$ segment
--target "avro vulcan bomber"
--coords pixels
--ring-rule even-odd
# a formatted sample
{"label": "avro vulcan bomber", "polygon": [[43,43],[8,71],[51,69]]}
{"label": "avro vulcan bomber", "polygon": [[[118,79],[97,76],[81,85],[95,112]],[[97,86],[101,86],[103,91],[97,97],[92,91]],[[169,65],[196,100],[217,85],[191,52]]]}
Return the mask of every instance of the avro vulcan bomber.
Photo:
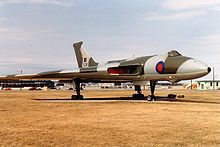
{"label": "avro vulcan bomber", "polygon": [[[98,63],[88,54],[83,45],[83,42],[79,42],[73,44],[78,64],[78,68],[74,68],[66,70],[61,70],[45,72],[40,73],[36,74],[27,75],[23,74],[19,75],[15,75],[1,76],[0,79],[9,80],[37,79],[42,80],[72,80],[75,84],[76,95],[72,95],[72,99],[83,99],[83,97],[80,93],[80,84],[87,82],[113,82],[133,82],[137,94],[133,94],[133,98],[145,98],[150,101],[155,98],[154,94],[155,86],[158,81],[168,81],[172,83],[178,82],[182,80],[189,80],[202,77],[208,74],[212,70],[207,65],[193,58],[184,56],[174,50],[171,51],[166,54],[162,55],[158,55],[146,56],[130,59],[117,60],[109,61],[103,64]],[[141,85],[146,84],[146,81],[150,81],[150,88],[151,94],[146,97],[142,94]]]}

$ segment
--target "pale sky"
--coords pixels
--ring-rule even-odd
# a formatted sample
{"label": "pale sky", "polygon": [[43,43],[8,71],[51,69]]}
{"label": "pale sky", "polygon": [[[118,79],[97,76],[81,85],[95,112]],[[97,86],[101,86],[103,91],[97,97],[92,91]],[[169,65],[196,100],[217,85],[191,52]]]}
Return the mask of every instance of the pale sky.
{"label": "pale sky", "polygon": [[[128,58],[155,54],[164,54],[174,48],[184,55],[193,57],[204,62],[212,67],[214,66],[216,71],[216,78],[220,80],[220,0],[138,0],[134,1],[130,0],[54,0],[0,0],[0,75],[11,74],[17,73],[22,69],[24,73],[32,73],[50,70],[72,68],[77,66],[72,46],[73,42],[84,41],[85,46],[90,54],[99,62],[108,60]],[[211,74],[202,79],[209,79],[213,76]]]}

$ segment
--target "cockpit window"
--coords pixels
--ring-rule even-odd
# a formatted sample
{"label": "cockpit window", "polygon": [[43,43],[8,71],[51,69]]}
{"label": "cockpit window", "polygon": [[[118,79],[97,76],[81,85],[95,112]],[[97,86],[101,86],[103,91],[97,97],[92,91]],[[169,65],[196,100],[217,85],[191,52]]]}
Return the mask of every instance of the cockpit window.
{"label": "cockpit window", "polygon": [[171,57],[182,56],[180,53],[175,50],[171,50],[173,51],[168,52],[168,56]]}

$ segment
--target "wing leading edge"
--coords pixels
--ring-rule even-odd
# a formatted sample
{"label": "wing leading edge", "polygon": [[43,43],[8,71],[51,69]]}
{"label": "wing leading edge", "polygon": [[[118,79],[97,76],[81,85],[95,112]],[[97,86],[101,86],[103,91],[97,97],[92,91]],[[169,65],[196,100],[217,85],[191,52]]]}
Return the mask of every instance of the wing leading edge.
{"label": "wing leading edge", "polygon": [[22,80],[27,79],[44,80],[71,80],[75,78],[80,75],[79,70],[80,69],[72,69],[70,70],[61,70],[53,71],[43,72],[36,74],[22,74],[2,76],[0,76],[0,80]]}

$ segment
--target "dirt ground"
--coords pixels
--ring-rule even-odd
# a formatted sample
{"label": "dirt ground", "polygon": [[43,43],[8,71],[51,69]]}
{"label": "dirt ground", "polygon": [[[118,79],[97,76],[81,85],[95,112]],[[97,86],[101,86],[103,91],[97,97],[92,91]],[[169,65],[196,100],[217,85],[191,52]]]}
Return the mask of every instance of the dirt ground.
{"label": "dirt ground", "polygon": [[161,99],[157,101],[149,102],[145,100],[131,100],[127,98],[135,92],[127,90],[84,90],[83,93],[87,100],[77,101],[68,99],[74,91],[0,91],[0,146],[170,146],[220,146],[220,91],[173,91],[157,90],[156,95],[164,96],[170,93],[179,94],[184,94],[186,98],[178,99],[175,101],[168,101]]}

